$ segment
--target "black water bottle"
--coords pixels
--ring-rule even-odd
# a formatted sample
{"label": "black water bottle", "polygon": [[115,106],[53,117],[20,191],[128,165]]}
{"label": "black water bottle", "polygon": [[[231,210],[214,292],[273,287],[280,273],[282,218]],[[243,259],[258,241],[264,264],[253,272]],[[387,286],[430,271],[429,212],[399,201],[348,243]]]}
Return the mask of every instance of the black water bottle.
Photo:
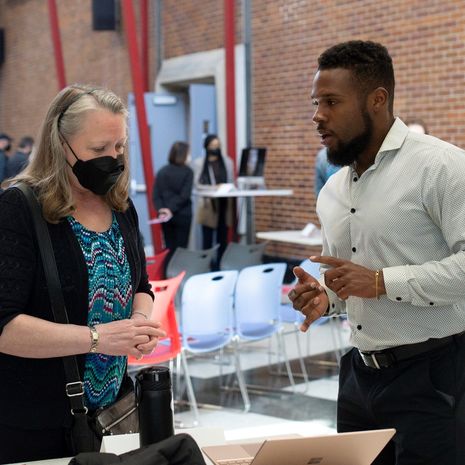
{"label": "black water bottle", "polygon": [[141,370],[136,376],[136,383],[139,400],[139,423],[140,447],[158,442],[171,436],[174,434],[174,427],[172,403],[172,388],[169,368],[162,366],[154,366]]}

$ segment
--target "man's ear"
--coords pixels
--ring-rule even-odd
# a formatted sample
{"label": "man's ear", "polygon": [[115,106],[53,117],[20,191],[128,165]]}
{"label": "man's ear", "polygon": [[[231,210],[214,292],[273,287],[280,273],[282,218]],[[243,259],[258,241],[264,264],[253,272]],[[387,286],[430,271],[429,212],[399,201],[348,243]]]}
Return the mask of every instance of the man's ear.
{"label": "man's ear", "polygon": [[373,112],[377,113],[384,109],[388,106],[389,92],[383,87],[378,87],[371,92],[368,97],[368,100]]}

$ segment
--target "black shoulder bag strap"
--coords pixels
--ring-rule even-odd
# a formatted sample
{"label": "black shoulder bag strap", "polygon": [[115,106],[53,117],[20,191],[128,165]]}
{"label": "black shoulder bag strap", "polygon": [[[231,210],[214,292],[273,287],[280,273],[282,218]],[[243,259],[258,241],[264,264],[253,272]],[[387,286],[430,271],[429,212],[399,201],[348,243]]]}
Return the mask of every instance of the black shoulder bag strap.
{"label": "black shoulder bag strap", "polygon": [[[32,216],[44,269],[52,310],[54,316],[55,322],[62,324],[68,324],[69,322],[61,287],[53,249],[47,225],[43,217],[40,205],[31,187],[24,183],[17,183],[13,187],[17,188],[22,192],[26,199]],[[83,384],[80,378],[77,361],[75,356],[66,356],[62,358],[64,367],[66,383],[65,388],[71,407],[71,412],[74,416],[79,415],[86,415],[87,411],[87,407],[85,407],[83,397],[84,393]]]}

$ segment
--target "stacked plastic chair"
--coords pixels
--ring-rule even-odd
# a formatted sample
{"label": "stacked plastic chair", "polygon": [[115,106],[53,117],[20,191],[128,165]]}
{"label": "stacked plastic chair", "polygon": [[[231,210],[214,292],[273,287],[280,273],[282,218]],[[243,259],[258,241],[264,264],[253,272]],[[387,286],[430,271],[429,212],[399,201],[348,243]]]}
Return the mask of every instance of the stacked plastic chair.
{"label": "stacked plastic chair", "polygon": [[180,247],[177,248],[167,265],[166,272],[167,279],[178,275],[181,271],[185,271],[185,276],[180,286],[180,290],[175,299],[175,306],[179,309],[181,302],[181,297],[184,284],[191,276],[198,274],[206,273],[211,271],[211,267],[212,261],[219,247],[218,244],[211,248],[203,250],[191,250]]}
{"label": "stacked plastic chair", "polygon": [[[148,355],[144,355],[140,360],[133,357],[128,357],[128,365],[130,369],[136,367],[154,365],[170,362],[171,371],[173,371],[173,362],[175,359],[182,364],[184,377],[187,389],[187,396],[193,412],[196,425],[199,420],[198,409],[190,377],[187,363],[182,348],[180,335],[174,309],[173,301],[185,273],[181,272],[176,277],[164,280],[154,281],[150,281],[155,295],[151,319],[160,322],[162,328],[166,333],[166,337],[160,339],[158,344],[153,352]],[[177,375],[180,372],[178,363]]]}
{"label": "stacked plastic chair", "polygon": [[296,388],[286,349],[280,313],[281,299],[281,288],[287,265],[283,263],[269,263],[245,268],[239,274],[235,292],[235,338],[238,342],[247,341],[258,341],[276,335],[278,346],[278,354],[282,356],[292,388]]}
{"label": "stacked plastic chair", "polygon": [[251,244],[249,245],[230,242],[224,252],[220,262],[220,270],[224,271],[227,270],[235,270],[239,271],[248,266],[252,266],[262,264],[264,250],[267,244],[266,242],[258,244]]}
{"label": "stacked plastic chair", "polygon": [[149,280],[160,280],[165,279],[164,268],[164,263],[169,252],[169,249],[165,249],[157,255],[151,256],[146,257],[146,267]]}
{"label": "stacked plastic chair", "polygon": [[183,323],[182,337],[184,350],[188,353],[201,354],[219,351],[233,342],[236,373],[240,390],[243,398],[245,411],[250,410],[250,403],[243,375],[237,350],[237,344],[234,338],[234,319],[233,315],[234,291],[238,275],[238,271],[219,271],[191,276],[186,282],[182,294],[181,316]]}

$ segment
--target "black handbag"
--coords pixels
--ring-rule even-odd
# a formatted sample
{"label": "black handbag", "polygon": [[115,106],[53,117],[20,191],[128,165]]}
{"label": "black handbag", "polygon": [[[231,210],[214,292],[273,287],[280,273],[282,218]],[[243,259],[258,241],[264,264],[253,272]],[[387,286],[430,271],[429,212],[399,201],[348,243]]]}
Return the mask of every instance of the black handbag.
{"label": "black handbag", "polygon": [[202,453],[194,439],[189,435],[182,433],[170,437],[162,441],[119,455],[108,453],[83,453],[78,455],[71,460],[68,465],[206,465]]}
{"label": "black handbag", "polygon": [[[75,356],[62,357],[66,381],[65,390],[69,400],[71,413],[73,417],[73,425],[69,433],[69,443],[74,453],[100,451],[101,440],[103,435],[132,433],[138,433],[138,418],[137,401],[132,382],[129,377],[126,377],[120,391],[120,396],[113,405],[96,410],[92,415],[88,415],[88,410],[84,403],[84,393],[83,384],[80,378],[77,361]],[[47,225],[42,215],[40,205],[32,189],[24,183],[18,183],[14,187],[18,188],[26,198],[32,217],[37,237],[45,274],[52,310],[55,322],[63,324],[69,323],[52,245]]]}

